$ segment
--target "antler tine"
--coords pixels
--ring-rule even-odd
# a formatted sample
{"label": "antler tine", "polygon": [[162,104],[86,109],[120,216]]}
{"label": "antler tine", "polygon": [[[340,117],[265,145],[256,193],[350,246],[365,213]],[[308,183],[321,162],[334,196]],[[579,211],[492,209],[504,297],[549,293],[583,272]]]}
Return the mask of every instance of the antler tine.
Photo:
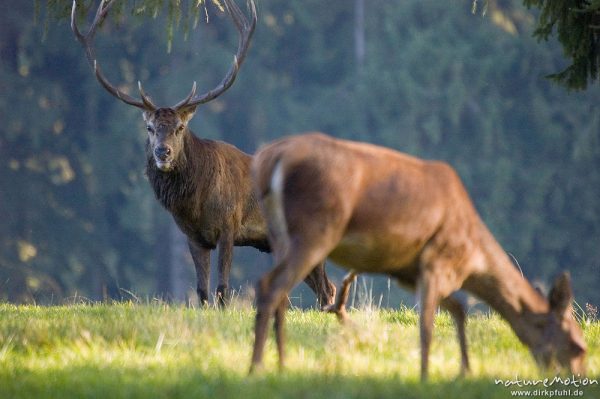
{"label": "antler tine", "polygon": [[239,69],[245,58],[253,34],[256,26],[257,18],[256,6],[253,0],[249,0],[247,5],[251,14],[251,22],[249,22],[245,15],[236,4],[234,0],[224,0],[225,6],[233,21],[239,33],[238,49],[230,68],[221,82],[213,89],[201,95],[194,97],[188,97],[172,108],[179,109],[185,107],[193,107],[213,100],[227,90],[234,82]]}
{"label": "antler tine", "polygon": [[175,109],[179,109],[186,105],[188,105],[188,102],[194,97],[196,90],[196,81],[194,81],[193,84],[192,88],[190,92],[187,97],[171,108]]}
{"label": "antler tine", "polygon": [[154,105],[150,99],[150,98],[145,92],[142,86],[141,81],[138,80],[138,90],[139,90],[142,101],[145,106],[144,109],[156,110],[158,107]]}
{"label": "antler tine", "polygon": [[145,94],[142,94],[142,102],[123,92],[110,83],[103,73],[97,61],[93,44],[94,37],[98,26],[102,23],[110,9],[116,0],[101,0],[93,21],[85,35],[81,33],[76,23],[76,9],[77,5],[76,0],[73,0],[73,4],[71,12],[71,27],[76,37],[83,47],[85,51],[89,63],[93,69],[96,77],[102,86],[111,94],[127,104],[146,110],[154,110],[157,108],[149,99]]}
{"label": "antler tine", "polygon": [[225,7],[232,17],[238,31],[241,31],[247,29],[247,21],[245,18],[245,16],[239,7],[235,2],[230,3],[225,0]]}

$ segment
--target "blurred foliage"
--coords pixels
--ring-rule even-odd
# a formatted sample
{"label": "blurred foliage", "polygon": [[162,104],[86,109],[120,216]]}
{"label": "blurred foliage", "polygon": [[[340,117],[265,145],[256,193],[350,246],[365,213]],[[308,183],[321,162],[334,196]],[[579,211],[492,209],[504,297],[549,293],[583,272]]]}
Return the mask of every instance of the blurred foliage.
{"label": "blurred foliage", "polygon": [[[537,39],[547,41],[556,31],[556,36],[562,47],[564,55],[572,63],[558,72],[549,74],[548,78],[570,89],[581,90],[597,80],[600,63],[600,0],[522,0],[522,4],[529,8],[537,9],[536,13],[527,15],[528,19],[537,18],[533,34]],[[116,17],[122,17],[125,12],[141,17],[157,18],[161,14],[167,14],[166,32],[167,36],[166,43],[169,53],[172,47],[174,28],[182,27],[186,37],[190,27],[195,29],[203,17],[208,23],[210,15],[206,0],[131,0],[117,2],[114,12]],[[524,14],[520,11],[512,15],[505,14],[505,10],[514,10],[515,0],[471,0],[470,8],[473,14],[479,13],[485,17],[489,16],[494,23],[514,33]],[[46,26],[56,20],[64,19],[69,17],[72,4],[72,0],[45,0],[46,7],[42,6],[43,0],[34,0],[35,8],[35,18],[40,19],[40,9],[48,10],[43,19]],[[79,15],[86,14],[98,3],[94,0],[77,0],[79,6]],[[222,0],[210,0],[210,2],[223,12]],[[322,4],[317,6],[321,9],[332,7],[329,3],[325,8]],[[345,8],[350,9],[351,5],[346,3]],[[305,7],[299,2],[300,7]]]}
{"label": "blurred foliage", "polygon": [[[146,18],[156,19],[161,13],[166,15],[167,48],[169,53],[173,43],[174,30],[181,26],[186,36],[191,28],[195,29],[198,25],[200,20],[204,18],[209,23],[209,13],[206,0],[135,0],[133,1],[116,1],[111,10],[112,19],[122,20],[128,14],[138,17],[140,21]],[[43,19],[46,33],[49,25],[57,20],[70,19],[73,4],[73,0],[45,0],[45,7],[43,7],[43,0],[34,0],[35,8],[34,20]],[[101,1],[93,0],[76,0],[78,17],[92,15],[99,6]],[[217,8],[220,12],[224,12],[224,7],[220,0],[209,0],[208,2]],[[42,8],[46,13],[41,17]],[[101,0],[106,4],[106,0]]]}
{"label": "blurred foliage", "polygon": [[[245,64],[234,86],[219,99],[199,109],[191,127],[199,136],[225,140],[249,152],[271,139],[305,130],[322,130],[335,136],[368,141],[424,157],[447,160],[459,170],[483,217],[506,250],[515,255],[528,278],[544,283],[562,269],[571,269],[578,301],[599,303],[600,215],[600,120],[597,110],[598,89],[590,86],[586,92],[569,92],[543,78],[550,71],[564,68],[560,45],[553,41],[538,43],[532,37],[537,17],[515,0],[490,2],[484,18],[471,12],[472,0],[447,3],[434,0],[380,2],[365,9],[366,56],[360,69],[354,60],[354,11],[349,1],[288,1],[264,0],[259,3],[259,25]],[[50,300],[79,295],[96,298],[121,296],[121,288],[150,296],[162,290],[167,214],[158,206],[143,175],[145,137],[139,112],[107,95],[97,83],[67,23],[70,2],[56,0],[57,7],[39,7],[37,24],[33,24],[34,2],[0,4],[0,216],[0,297],[16,301]],[[133,93],[138,79],[159,104],[173,104],[184,96],[195,79],[201,91],[212,88],[227,70],[236,46],[236,33],[226,16],[208,3],[209,23],[188,31],[183,22],[173,25],[172,53],[168,54],[165,28],[173,21],[197,18],[182,11],[180,18],[168,13],[168,2],[138,0],[131,9],[155,16],[151,3],[164,10],[153,19],[134,17],[123,8],[119,18],[111,16],[97,37],[98,56],[110,80]],[[258,266],[254,250],[235,259],[233,286],[252,280],[270,264]],[[50,12],[58,12],[59,22],[42,23]],[[92,2],[84,2],[90,14]]]}
{"label": "blurred foliage", "polygon": [[527,7],[534,7],[540,10],[534,35],[541,40],[546,40],[556,32],[557,37],[562,46],[564,55],[571,60],[571,64],[560,72],[550,75],[552,79],[572,89],[585,89],[588,85],[597,79],[600,66],[600,0],[522,0]]}

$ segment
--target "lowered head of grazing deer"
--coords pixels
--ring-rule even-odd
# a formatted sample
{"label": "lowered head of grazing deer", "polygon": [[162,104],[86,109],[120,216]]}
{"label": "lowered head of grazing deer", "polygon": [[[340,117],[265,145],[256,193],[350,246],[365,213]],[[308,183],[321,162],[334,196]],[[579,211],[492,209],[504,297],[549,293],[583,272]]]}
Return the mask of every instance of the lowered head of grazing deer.
{"label": "lowered head of grazing deer", "polygon": [[[112,95],[129,105],[141,109],[148,134],[146,148],[147,161],[146,174],[158,200],[171,214],[179,227],[187,237],[197,275],[197,292],[201,303],[206,303],[209,298],[210,251],[219,246],[219,282],[217,294],[218,303],[223,304],[227,293],[233,246],[252,246],[262,251],[270,251],[265,224],[252,189],[250,174],[251,156],[226,143],[196,137],[187,126],[197,107],[216,98],[231,87],[244,60],[257,22],[256,6],[252,0],[247,1],[251,16],[249,21],[233,0],[222,0],[239,34],[238,50],[228,71],[220,83],[213,89],[197,96],[195,81],[188,96],[173,106],[160,108],[152,102],[138,81],[140,100],[125,93],[108,81],[97,62],[93,42],[96,31],[116,0],[101,0],[94,19],[85,35],[80,32],[76,23],[76,1],[74,0],[71,17],[71,28],[84,48],[89,62],[99,83]],[[306,280],[323,304],[331,303],[336,289],[328,279],[322,263],[315,267]]]}
{"label": "lowered head of grazing deer", "polygon": [[[569,274],[565,273],[557,278],[548,296],[548,312],[530,315],[534,329],[530,337],[523,338],[524,342],[529,342],[530,350],[539,365],[548,370],[552,370],[564,368],[578,374],[583,374],[585,370],[585,358],[586,346],[581,329],[573,316],[572,302],[573,298]],[[528,334],[527,329],[524,327],[524,334]]]}
{"label": "lowered head of grazing deer", "polygon": [[571,313],[572,292],[568,273],[558,278],[547,300],[521,275],[481,220],[456,172],[448,164],[423,160],[382,147],[332,138],[322,134],[313,133],[281,139],[259,150],[255,156],[252,169],[256,193],[266,219],[276,267],[258,282],[254,349],[251,370],[261,365],[269,318],[275,317],[275,332],[281,367],[284,360],[283,325],[287,294],[311,269],[311,265],[326,258],[352,271],[344,280],[336,306],[338,310],[345,303],[348,287],[356,273],[381,273],[391,276],[401,284],[417,291],[420,307],[421,375],[424,380],[428,372],[428,361],[435,311],[438,306],[450,312],[456,324],[461,352],[461,372],[467,372],[469,365],[465,332],[465,310],[452,293],[462,289],[481,298],[506,319],[522,342],[528,346],[538,364],[544,368],[560,368],[583,374],[586,348],[582,332]]}

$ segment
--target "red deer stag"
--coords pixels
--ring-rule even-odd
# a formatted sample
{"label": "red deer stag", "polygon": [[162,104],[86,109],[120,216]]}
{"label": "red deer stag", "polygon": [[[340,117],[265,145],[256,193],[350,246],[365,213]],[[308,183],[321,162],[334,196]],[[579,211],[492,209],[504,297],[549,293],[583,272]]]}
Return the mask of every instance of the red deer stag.
{"label": "red deer stag", "polygon": [[[354,272],[384,273],[417,291],[420,307],[421,378],[427,379],[429,351],[435,310],[439,305],[450,312],[457,325],[462,357],[461,370],[467,371],[468,363],[465,335],[465,311],[452,294],[461,288],[484,300],[507,320],[520,340],[528,346],[538,364],[544,367],[565,367],[576,373],[583,373],[586,348],[581,329],[573,318],[571,310],[572,293],[568,274],[558,278],[547,300],[520,274],[481,220],[456,172],[445,163],[425,161],[388,149],[368,144],[335,139],[322,134],[314,133],[281,139],[263,148],[255,155],[252,171],[257,195],[267,222],[276,267],[259,280],[257,287],[257,310],[251,371],[261,366],[269,318],[274,315],[280,368],[284,362],[284,341],[283,330],[286,295],[317,263],[327,258]],[[351,273],[340,291],[342,303],[348,285],[353,278]]]}
{"label": "red deer stag", "polygon": [[[248,6],[252,15],[250,22],[233,0],[224,0],[224,5],[239,33],[238,50],[226,75],[215,88],[201,95],[196,95],[196,82],[187,97],[171,107],[158,107],[147,97],[139,81],[140,100],[123,92],[108,81],[97,62],[93,41],[97,28],[104,20],[115,0],[102,0],[86,35],[80,33],[76,23],[76,0],[72,3],[71,28],[83,47],[97,79],[108,92],[125,103],[141,109],[148,133],[146,147],[146,173],[158,200],[171,214],[179,227],[187,237],[197,275],[197,293],[201,303],[208,303],[209,293],[210,251],[219,246],[218,268],[219,272],[218,301],[223,304],[227,293],[233,246],[252,246],[266,252],[270,251],[265,223],[253,192],[250,175],[251,156],[226,143],[199,138],[187,127],[197,107],[218,97],[232,85],[245,58],[257,19],[255,3],[250,0]],[[336,289],[327,278],[323,264],[319,264],[307,277],[306,282],[313,290],[322,304],[332,303]]]}

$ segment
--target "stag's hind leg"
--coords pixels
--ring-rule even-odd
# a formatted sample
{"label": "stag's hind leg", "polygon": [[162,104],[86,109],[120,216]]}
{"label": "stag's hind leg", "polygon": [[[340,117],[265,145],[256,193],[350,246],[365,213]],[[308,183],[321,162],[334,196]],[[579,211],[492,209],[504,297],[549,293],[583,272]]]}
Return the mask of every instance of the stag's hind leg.
{"label": "stag's hind leg", "polygon": [[216,298],[219,307],[223,308],[229,298],[229,278],[233,256],[234,241],[233,236],[230,232],[225,232],[219,241],[218,265],[219,277],[217,289]]}
{"label": "stag's hind leg", "polygon": [[325,271],[325,262],[323,261],[316,265],[305,279],[305,283],[310,287],[317,297],[318,302],[321,307],[329,306],[334,303],[336,291],[335,285],[329,280]]}
{"label": "stag's hind leg", "polygon": [[344,278],[337,298],[335,304],[330,305],[323,307],[323,310],[328,312],[335,313],[338,319],[342,323],[348,322],[348,316],[346,310],[346,305],[349,295],[350,286],[356,281],[357,272],[351,270]]}

